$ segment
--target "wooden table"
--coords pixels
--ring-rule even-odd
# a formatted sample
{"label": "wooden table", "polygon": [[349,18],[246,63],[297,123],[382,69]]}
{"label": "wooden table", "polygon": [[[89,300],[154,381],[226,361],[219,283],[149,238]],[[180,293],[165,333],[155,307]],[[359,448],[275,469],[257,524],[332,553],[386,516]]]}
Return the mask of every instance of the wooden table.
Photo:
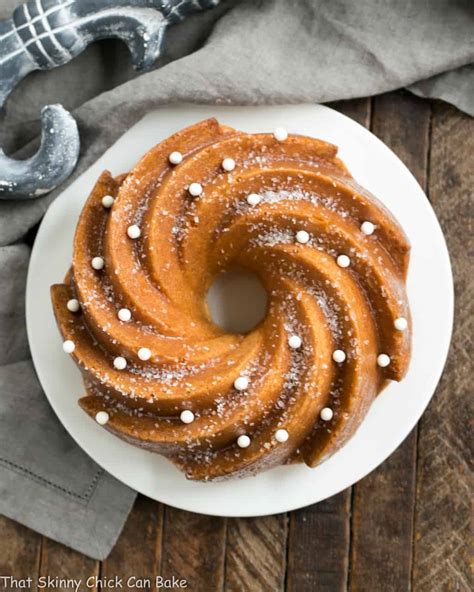
{"label": "wooden table", "polygon": [[0,573],[20,577],[44,575],[86,579],[89,575],[114,576],[177,576],[188,579],[188,591],[224,591],[289,592],[358,590],[372,592],[472,590],[469,576],[470,496],[468,402],[472,392],[470,381],[469,323],[472,318],[473,273],[468,260],[472,244],[472,188],[474,184],[474,120],[445,104],[418,99],[406,92],[395,92],[374,98],[342,102],[333,106],[369,128],[400,156],[425,190],[438,215],[449,245],[456,286],[456,309],[454,335],[448,362],[436,394],[421,421],[399,448],[380,468],[351,488],[319,504],[287,514],[251,519],[214,518],[180,511],[139,496],[116,547],[106,561],[99,563],[4,518],[0,523]]}

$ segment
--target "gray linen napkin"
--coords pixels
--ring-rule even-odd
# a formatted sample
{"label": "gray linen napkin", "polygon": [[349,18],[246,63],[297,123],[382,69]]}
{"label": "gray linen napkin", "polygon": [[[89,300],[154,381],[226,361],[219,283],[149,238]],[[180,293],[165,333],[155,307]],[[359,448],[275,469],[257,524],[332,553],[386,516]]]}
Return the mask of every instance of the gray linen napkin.
{"label": "gray linen napkin", "polygon": [[[85,170],[115,140],[148,111],[162,104],[180,101],[246,104],[330,101],[370,95],[405,86],[420,96],[441,98],[474,115],[474,5],[468,0],[407,0],[401,3],[388,0],[335,0],[331,2],[303,0],[227,1],[215,10],[195,16],[169,31],[168,48],[158,65],[162,67],[137,78],[131,70],[125,49],[113,41],[94,45],[72,63],[56,71],[31,76],[14,93],[3,115],[3,145],[13,152],[37,135],[39,108],[47,102],[61,102],[76,113],[81,134],[81,158],[74,177]],[[25,242],[58,191],[29,203],[0,202],[0,511],[38,531],[94,557],[103,559],[113,546],[136,494],[99,469],[73,442],[52,413],[38,383],[29,356],[24,323],[24,292],[29,250]],[[9,16],[16,0],[2,0],[0,18]]]}

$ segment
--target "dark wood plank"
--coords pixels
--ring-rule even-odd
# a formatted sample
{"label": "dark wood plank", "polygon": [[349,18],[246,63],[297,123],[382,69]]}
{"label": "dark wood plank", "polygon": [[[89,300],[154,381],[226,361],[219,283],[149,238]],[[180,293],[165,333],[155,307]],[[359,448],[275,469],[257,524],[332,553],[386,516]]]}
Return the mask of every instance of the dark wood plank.
{"label": "dark wood plank", "polygon": [[365,591],[380,590],[397,592],[410,590],[412,555],[413,522],[415,494],[416,431],[415,429],[400,447],[377,469],[367,477],[354,486],[352,530],[350,585],[349,589],[355,591]]}
{"label": "dark wood plank", "polygon": [[278,592],[284,590],[286,564],[287,514],[278,515],[255,518],[228,519],[225,578],[225,591],[230,592]]}
{"label": "dark wood plank", "polygon": [[338,592],[346,589],[349,550],[350,522],[350,506],[351,502],[350,489],[318,504],[293,512],[290,520],[287,588],[288,592]]}
{"label": "dark wood plank", "polygon": [[[39,561],[41,549],[41,536],[25,527],[5,517],[0,516],[0,576],[10,576],[17,579],[33,578],[31,589],[36,590],[35,581],[38,574]],[[8,592],[18,589],[13,584],[6,581],[0,581],[0,589]]]}
{"label": "dark wood plank", "polygon": [[[412,561],[412,546],[415,497],[417,433],[415,429],[393,455],[377,469],[354,487],[350,579],[350,590],[369,590],[400,591],[410,589]],[[373,102],[372,131],[380,138],[403,160],[422,186],[426,189],[431,109],[430,104],[405,92],[397,92],[377,97]]]}
{"label": "dark wood plank", "polygon": [[187,512],[175,509],[167,506],[164,511],[164,523],[162,545],[162,574],[165,579],[171,579],[173,576],[187,580],[187,590],[194,592],[205,592],[222,591],[224,583],[225,545],[226,537],[226,519]]}
{"label": "dark wood plank", "polygon": [[101,575],[107,579],[117,577],[121,579],[125,585],[130,577],[144,578],[154,582],[161,569],[161,550],[163,519],[163,506],[155,501],[140,495],[137,499],[116,545],[107,559],[101,565]]}
{"label": "dark wood plank", "polygon": [[473,249],[473,214],[472,191],[474,184],[474,120],[446,104],[436,103],[433,109],[431,154],[429,180],[430,197],[446,236],[454,274],[456,311],[452,345],[445,371],[436,393],[420,423],[419,438],[416,515],[415,520],[415,561],[413,573],[413,587],[416,592],[434,592],[443,590],[466,591],[473,590],[469,562],[473,539],[470,534],[472,487],[472,474],[469,467],[472,447],[472,425],[469,420],[472,415],[473,390],[472,385],[472,334],[474,279],[472,271]]}
{"label": "dark wood plank", "polygon": [[84,555],[50,539],[43,537],[42,548],[40,562],[39,575],[44,578],[49,576],[55,579],[55,583],[54,590],[62,592],[71,592],[71,587],[67,580],[80,580],[81,584],[79,590],[82,592],[90,591],[95,592],[97,588],[95,580],[99,575],[99,562],[89,558]]}
{"label": "dark wood plank", "polygon": [[406,91],[398,91],[382,95],[374,98],[373,105],[371,131],[381,139],[406,165],[425,191],[427,191],[427,175],[430,141],[431,103],[427,100],[419,98]]}
{"label": "dark wood plank", "polygon": [[372,100],[369,98],[362,98],[360,99],[346,100],[329,103],[328,106],[349,117],[365,127],[370,127],[372,104]]}
{"label": "dark wood plank", "polygon": [[[320,591],[336,592],[346,590],[350,541],[351,499],[351,487],[336,496],[312,507],[302,509],[290,515],[288,549],[287,590],[291,592]],[[371,99],[359,99],[358,100],[332,102],[329,106],[350,117],[365,127],[369,127],[371,118]]]}

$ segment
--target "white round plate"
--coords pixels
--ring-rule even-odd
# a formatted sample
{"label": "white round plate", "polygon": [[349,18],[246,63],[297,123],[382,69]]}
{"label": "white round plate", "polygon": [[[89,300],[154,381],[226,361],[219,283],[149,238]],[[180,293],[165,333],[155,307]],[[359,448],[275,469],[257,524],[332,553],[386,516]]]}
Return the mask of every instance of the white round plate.
{"label": "white round plate", "polygon": [[[79,445],[103,468],[130,487],[154,499],[186,510],[219,516],[255,516],[284,512],[318,502],[335,494],[361,479],[386,459],[406,437],[419,419],[433,394],[445,363],[451,335],[453,312],[453,283],[447,247],[435,214],[421,188],[402,162],[377,138],[356,122],[324,106],[225,107],[182,105],[160,109],[149,114],[123,136],[95,164],[64,191],[49,208],[40,227],[32,253],[27,286],[27,327],[33,360],[44,391],[62,423]],[[320,138],[340,146],[340,155],[357,181],[371,191],[391,210],[407,233],[412,246],[408,291],[413,318],[413,354],[408,375],[401,383],[393,383],[377,398],[356,434],[341,450],[314,470],[301,465],[279,467],[252,477],[215,483],[190,482],[164,458],[126,444],[96,424],[76,404],[83,391],[80,373],[61,347],[61,338],[54,319],[49,292],[50,284],[61,282],[70,264],[73,234],[81,208],[99,174],[106,168],[117,174],[127,171],[150,147],[181,128],[211,116],[217,117],[221,122],[249,132],[271,131],[280,125],[292,132]]]}

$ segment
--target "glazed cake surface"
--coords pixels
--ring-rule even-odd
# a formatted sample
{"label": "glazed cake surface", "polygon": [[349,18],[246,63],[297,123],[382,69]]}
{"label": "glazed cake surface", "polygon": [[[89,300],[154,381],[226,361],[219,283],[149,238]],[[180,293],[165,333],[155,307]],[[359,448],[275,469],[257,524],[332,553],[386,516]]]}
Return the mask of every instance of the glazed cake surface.
{"label": "glazed cake surface", "polygon": [[[402,228],[386,208],[355,181],[337,155],[337,147],[317,139],[289,134],[280,127],[272,134],[245,134],[210,119],[184,129],[152,148],[128,174],[115,178],[105,171],[98,180],[81,213],[74,240],[72,266],[63,283],[52,286],[52,302],[66,353],[71,355],[83,374],[85,394],[78,403],[95,421],[128,442],[166,456],[191,479],[210,480],[253,473],[285,463],[304,462],[312,468],[339,449],[356,430],[375,397],[389,380],[401,381],[408,368],[411,346],[411,321],[405,286],[410,247]],[[247,334],[226,333],[211,320],[206,299],[209,288],[219,273],[242,268],[257,274],[268,293],[268,308],[264,320]]]}

